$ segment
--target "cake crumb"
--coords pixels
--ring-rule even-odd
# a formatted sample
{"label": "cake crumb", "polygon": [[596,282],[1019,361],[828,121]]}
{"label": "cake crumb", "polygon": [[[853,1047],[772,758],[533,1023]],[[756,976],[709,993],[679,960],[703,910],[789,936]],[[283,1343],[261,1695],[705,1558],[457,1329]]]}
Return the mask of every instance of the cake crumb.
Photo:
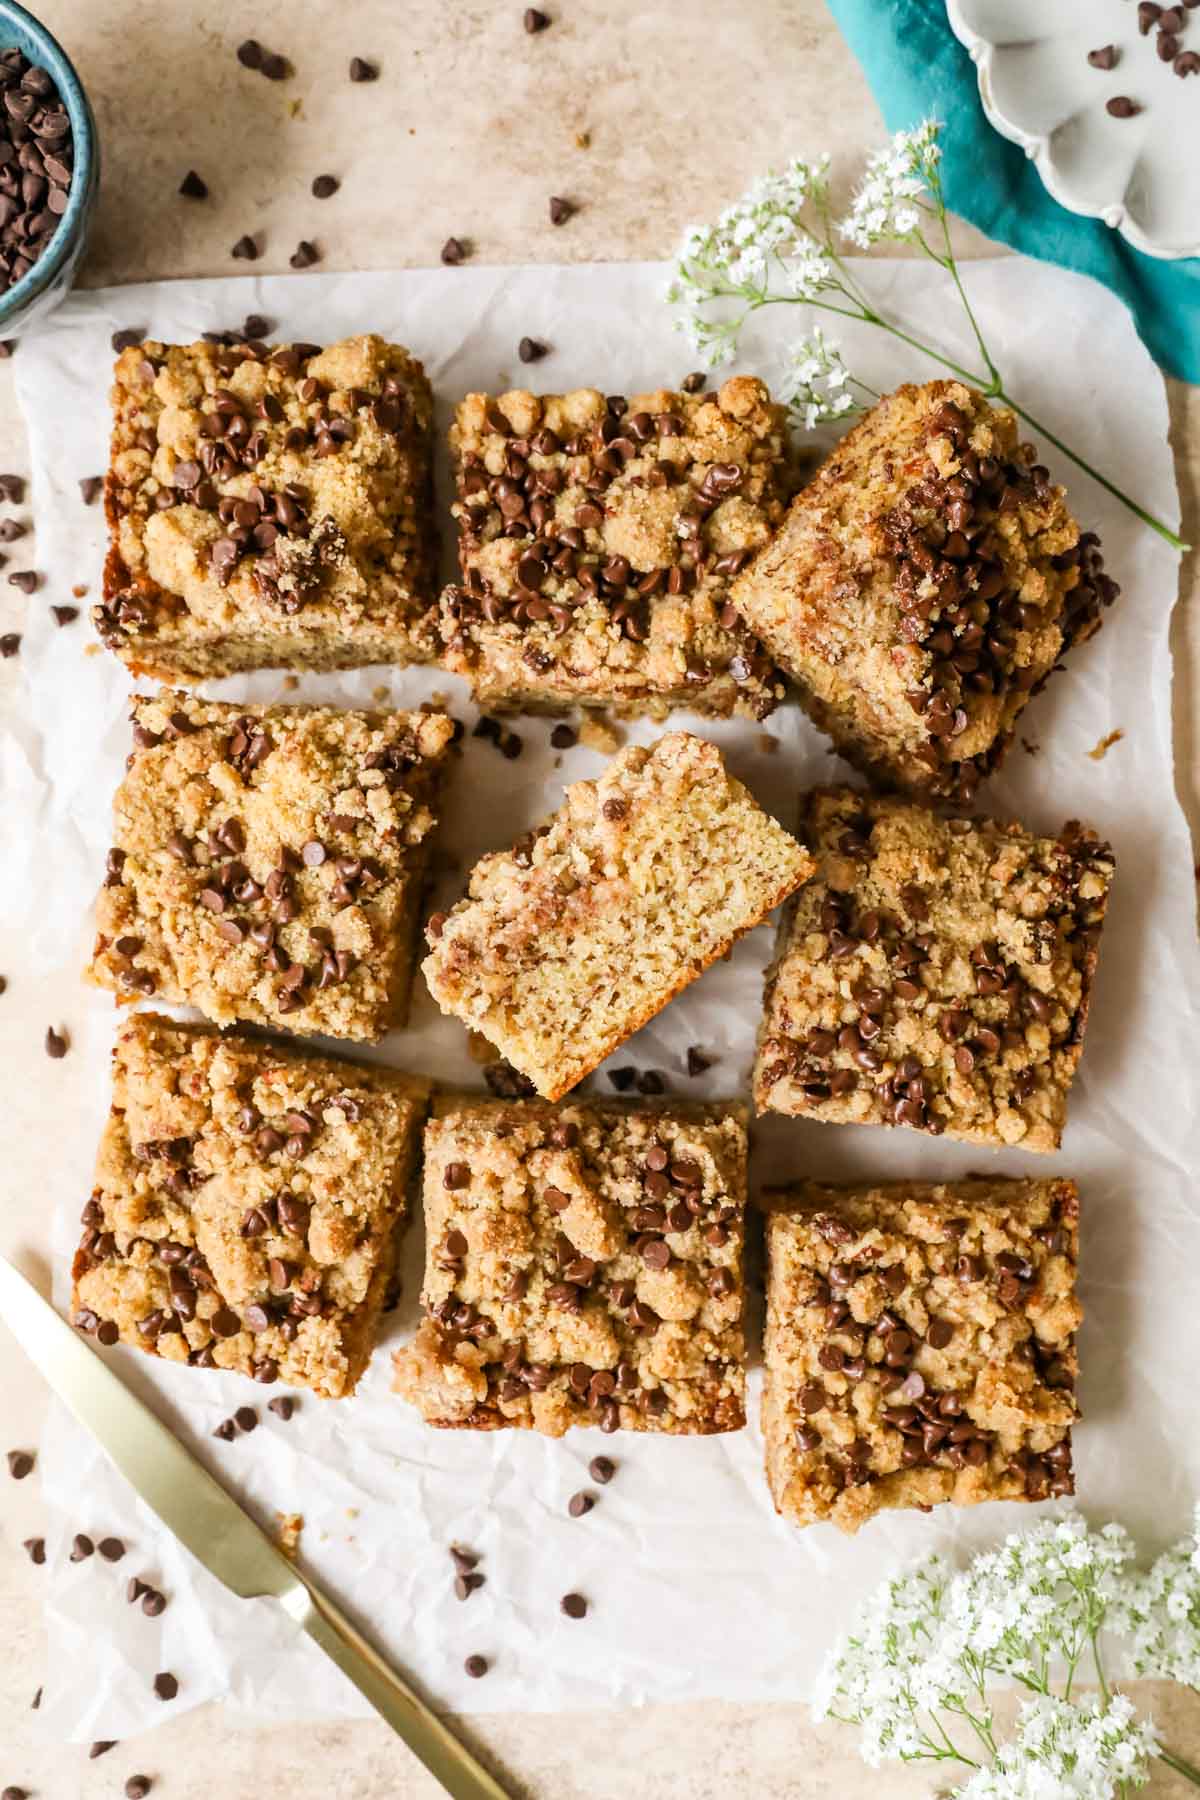
{"label": "cake crumb", "polygon": [[275,1515],[278,1522],[278,1539],[281,1552],[290,1560],[295,1560],[298,1550],[301,1535],[304,1525],[303,1515],[276,1511]]}
{"label": "cake crumb", "polygon": [[282,684],[285,691],[294,691],[298,689],[300,684],[298,675],[293,674],[287,674],[283,677]]}
{"label": "cake crumb", "polygon": [[619,749],[623,741],[623,735],[617,726],[604,715],[585,715],[579,726],[579,741],[587,748],[610,754]]}
{"label": "cake crumb", "polygon": [[575,133],[574,140],[575,147],[580,150],[588,150],[591,146],[591,133],[587,130],[582,130]]}
{"label": "cake crumb", "polygon": [[1125,734],[1122,728],[1116,728],[1102,737],[1092,749],[1087,752],[1089,758],[1096,761],[1103,760],[1110,748],[1123,739]]}
{"label": "cake crumb", "polygon": [[72,588],[73,597],[80,599],[85,598],[89,591],[87,583],[77,583]]}
{"label": "cake crumb", "polygon": [[387,700],[389,696],[389,687],[385,684],[377,684],[372,691],[372,698],[377,704],[381,704]]}

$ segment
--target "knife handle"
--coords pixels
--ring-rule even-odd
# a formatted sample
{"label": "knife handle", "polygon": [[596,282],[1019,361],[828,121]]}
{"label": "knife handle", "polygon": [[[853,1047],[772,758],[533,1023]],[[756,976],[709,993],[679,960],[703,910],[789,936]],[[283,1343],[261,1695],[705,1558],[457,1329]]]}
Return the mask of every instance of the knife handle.
{"label": "knife handle", "polygon": [[500,1785],[415,1690],[399,1677],[375,1648],[328,1597],[298,1573],[297,1585],[279,1597],[283,1607],[358,1689],[454,1800],[511,1800]]}

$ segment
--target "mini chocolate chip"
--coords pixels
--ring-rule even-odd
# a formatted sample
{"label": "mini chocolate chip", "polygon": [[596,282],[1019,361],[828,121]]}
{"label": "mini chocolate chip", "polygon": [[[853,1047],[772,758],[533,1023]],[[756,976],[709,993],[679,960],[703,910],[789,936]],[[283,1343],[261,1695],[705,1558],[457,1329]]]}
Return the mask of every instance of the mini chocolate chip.
{"label": "mini chocolate chip", "polygon": [[12,1450],[7,1453],[7,1462],[10,1476],[15,1480],[22,1480],[30,1474],[34,1466],[34,1454],[21,1450]]}
{"label": "mini chocolate chip", "polygon": [[551,223],[555,226],[561,226],[567,222],[577,209],[573,203],[567,199],[559,196],[551,196],[548,203],[548,210]]}
{"label": "mini chocolate chip", "polygon": [[124,1789],[126,1800],[145,1800],[152,1790],[153,1784],[151,1778],[143,1774],[136,1774],[127,1779]]}
{"label": "mini chocolate chip", "polygon": [[1098,69],[1108,71],[1116,65],[1119,55],[1115,45],[1109,44],[1088,53],[1087,60],[1090,65]]}
{"label": "mini chocolate chip", "polygon": [[248,1406],[243,1406],[236,1409],[234,1419],[237,1426],[243,1433],[252,1432],[257,1426],[258,1418],[254,1409]]}
{"label": "mini chocolate chip", "polygon": [[560,1602],[560,1608],[567,1617],[577,1620],[583,1618],[588,1610],[588,1603],[582,1595],[572,1592],[563,1596]]}
{"label": "mini chocolate chip", "polygon": [[264,55],[263,47],[255,40],[249,39],[238,46],[236,53],[237,59],[246,69],[257,70],[261,68]]}
{"label": "mini chocolate chip", "polygon": [[482,1573],[474,1572],[460,1572],[456,1577],[454,1583],[455,1596],[461,1601],[467,1600],[471,1594],[481,1588],[485,1583],[486,1578]]}
{"label": "mini chocolate chip", "polygon": [[41,577],[37,571],[31,570],[23,570],[10,573],[7,578],[9,584],[17,588],[28,596],[33,594],[40,584]]}
{"label": "mini chocolate chip", "polygon": [[1117,118],[1124,119],[1134,116],[1142,110],[1140,104],[1127,96],[1121,95],[1110,98],[1106,104],[1106,110],[1110,116]]}
{"label": "mini chocolate chip", "polygon": [[153,1682],[153,1690],[158,1698],[162,1701],[171,1701],[178,1695],[179,1685],[177,1678],[171,1673],[167,1671],[161,1671],[155,1675]]}
{"label": "mini chocolate chip", "polygon": [[321,251],[310,241],[302,239],[289,259],[290,265],[293,269],[301,270],[312,266],[321,260]]}
{"label": "mini chocolate chip", "polygon": [[626,1091],[633,1086],[637,1076],[636,1069],[627,1066],[608,1071],[608,1078],[614,1089],[620,1092]]}
{"label": "mini chocolate chip", "polygon": [[70,1556],[71,1562],[80,1562],[86,1560],[94,1554],[95,1547],[92,1539],[86,1533],[79,1533],[74,1536]]}
{"label": "mini chocolate chip", "polygon": [[548,354],[550,348],[546,343],[525,335],[519,342],[518,353],[520,361],[526,365],[540,360]]}
{"label": "mini chocolate chip", "polygon": [[290,72],[290,66],[286,58],[277,53],[271,53],[264,56],[260,65],[261,73],[268,79],[274,81],[280,81],[286,78]]}
{"label": "mini chocolate chip", "polygon": [[560,723],[554,726],[549,739],[553,748],[562,750],[574,747],[578,741],[578,734],[574,728],[564,723]]}
{"label": "mini chocolate chip", "polygon": [[360,57],[355,56],[350,60],[349,69],[349,77],[352,82],[359,83],[371,82],[377,79],[379,72],[377,66]]}
{"label": "mini chocolate chip", "polygon": [[536,34],[547,29],[551,22],[549,16],[539,9],[531,7],[525,10],[523,14],[523,25],[525,32],[531,35]]}
{"label": "mini chocolate chip", "polygon": [[584,1516],[592,1510],[595,1504],[594,1498],[582,1490],[572,1495],[568,1503],[568,1513],[573,1518],[579,1518]]}
{"label": "mini chocolate chip", "polygon": [[121,329],[111,335],[111,346],[114,353],[118,354],[141,343],[146,335],[143,327]]}
{"label": "mini chocolate chip", "polygon": [[60,1060],[66,1056],[69,1045],[69,1040],[65,1034],[61,1034],[52,1027],[47,1029],[44,1042],[45,1053],[53,1060]]}
{"label": "mini chocolate chip", "polygon": [[235,260],[256,260],[260,253],[255,237],[245,233],[233,245],[230,254]]}
{"label": "mini chocolate chip", "polygon": [[120,1539],[110,1536],[100,1540],[97,1546],[100,1555],[107,1561],[116,1563],[125,1556],[126,1546]]}
{"label": "mini chocolate chip", "polygon": [[164,1594],[150,1587],[143,1595],[141,1601],[141,1609],[144,1615],[150,1617],[159,1617],[165,1609],[167,1604]]}
{"label": "mini chocolate chip", "polygon": [[231,1418],[226,1418],[211,1432],[214,1437],[222,1441],[231,1441],[235,1434],[236,1428],[234,1422]]}
{"label": "mini chocolate chip", "polygon": [[589,1464],[589,1473],[592,1479],[602,1485],[606,1485],[611,1481],[616,1470],[616,1465],[610,1458],[603,1456],[596,1456]]}
{"label": "mini chocolate chip", "polygon": [[268,1410],[285,1422],[291,1419],[295,1411],[296,1403],[294,1397],[285,1395],[274,1398],[268,1402]]}
{"label": "mini chocolate chip", "polygon": [[40,1537],[25,1539],[22,1544],[32,1563],[38,1566],[44,1565],[46,1559],[45,1550],[45,1540]]}
{"label": "mini chocolate chip", "polygon": [[0,635],[0,657],[7,659],[11,658],[19,653],[21,641],[21,634],[11,632]]}
{"label": "mini chocolate chip", "polygon": [[311,185],[311,191],[314,197],[321,199],[331,197],[339,190],[340,184],[339,179],[330,174],[323,174],[315,177]]}
{"label": "mini chocolate chip", "polygon": [[103,490],[104,481],[102,476],[95,475],[81,478],[78,483],[82,499],[85,505],[92,505]]}
{"label": "mini chocolate chip", "polygon": [[178,190],[180,195],[191,199],[202,200],[207,198],[209,191],[207,185],[198,173],[190,169],[185,175]]}
{"label": "mini chocolate chip", "polygon": [[73,606],[65,605],[54,605],[50,610],[57,626],[63,628],[76,621],[79,616],[79,609]]}
{"label": "mini chocolate chip", "polygon": [[473,1679],[482,1678],[488,1672],[489,1666],[487,1659],[480,1655],[474,1654],[465,1658],[464,1667],[466,1674]]}
{"label": "mini chocolate chip", "polygon": [[463,240],[452,236],[446,240],[440,253],[440,259],[444,265],[453,266],[461,264],[469,255],[468,245]]}
{"label": "mini chocolate chip", "polygon": [[91,1745],[88,1752],[89,1760],[93,1760],[107,1753],[116,1745],[117,1740],[96,1740]]}

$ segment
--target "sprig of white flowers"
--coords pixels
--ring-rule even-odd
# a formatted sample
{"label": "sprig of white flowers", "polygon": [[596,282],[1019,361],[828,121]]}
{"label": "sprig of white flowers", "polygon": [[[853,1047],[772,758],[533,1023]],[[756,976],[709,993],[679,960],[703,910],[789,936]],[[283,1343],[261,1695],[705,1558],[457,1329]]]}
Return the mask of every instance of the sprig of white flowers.
{"label": "sprig of white flowers", "polygon": [[[685,234],[666,299],[680,309],[677,323],[706,367],[718,368],[734,360],[742,327],[753,313],[770,304],[802,305],[878,327],[1015,411],[1032,429],[1090,475],[1177,550],[1188,548],[1181,539],[1037,420],[1008,393],[970,305],[951,244],[940,170],[939,124],[933,120],[894,135],[889,144],[870,157],[848,214],[836,223],[831,212],[828,154],[811,161],[793,159],[781,173],[767,173],[710,225],[691,226]],[[838,243],[865,250],[884,242],[902,243],[929,258],[948,274],[967,316],[983,366],[983,373],[969,370],[879,312],[862,289]],[[793,347],[785,395],[795,425],[804,431],[851,416],[873,392],[849,373],[839,350],[817,329]]]}
{"label": "sprig of white flowers", "polygon": [[[931,1556],[885,1582],[868,1602],[852,1632],[829,1655],[814,1692],[815,1715],[859,1726],[859,1749],[866,1763],[927,1760],[957,1765],[968,1772],[953,1793],[961,1800],[1108,1800],[1145,1784],[1153,1759],[1160,1758],[1200,1788],[1200,1771],[1161,1745],[1152,1722],[1139,1717],[1128,1697],[1111,1689],[1106,1659],[1123,1675],[1155,1675],[1200,1688],[1200,1506],[1194,1534],[1162,1555],[1148,1570],[1137,1570],[1135,1543],[1119,1524],[1092,1530],[1078,1515],[1042,1521],[956,1571],[943,1557]],[[1026,1692],[1014,1738],[998,1743],[987,1687],[1007,1677]],[[1073,1690],[1088,1669],[1099,1694],[1079,1698]]]}

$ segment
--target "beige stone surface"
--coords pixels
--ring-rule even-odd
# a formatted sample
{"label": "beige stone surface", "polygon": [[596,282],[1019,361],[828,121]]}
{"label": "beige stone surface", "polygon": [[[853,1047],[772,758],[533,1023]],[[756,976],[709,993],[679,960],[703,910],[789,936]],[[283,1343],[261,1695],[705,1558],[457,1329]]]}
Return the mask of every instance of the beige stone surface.
{"label": "beige stone surface", "polygon": [[[246,230],[262,234],[262,270],[282,270],[300,237],[316,240],[327,268],[428,265],[449,233],[470,239],[480,260],[524,261],[665,256],[685,221],[708,215],[760,170],[794,150],[857,154],[878,138],[879,117],[856,67],[819,0],[544,0],[554,26],[532,40],[521,31],[521,0],[461,4],[260,0],[251,11],[175,0],[41,0],[37,7],[74,56],[98,108],[104,148],[104,189],[86,279],[92,283],[237,272],[228,248]],[[438,1790],[385,1727],[371,1722],[232,1729],[228,1717],[206,1708],[89,1762],[83,1748],[46,1741],[28,1707],[45,1662],[38,1608],[39,1576],[19,1547],[41,1524],[36,1476],[17,1486],[0,1473],[0,1621],[0,1784],[18,1783],[42,1800],[94,1800],[119,1794],[129,1773],[148,1772],[164,1800],[207,1800],[213,1792],[269,1800],[336,1793],[340,1800],[431,1800]],[[482,1717],[463,1726],[517,1794],[536,1800],[603,1800],[626,1792],[670,1800],[772,1800],[870,1794],[873,1800],[917,1800],[938,1786],[928,1770],[865,1771],[845,1730],[811,1726],[804,1707],[704,1704],[618,1714]],[[81,1005],[73,972],[35,983],[24,978],[21,943],[0,938],[0,968],[10,984],[0,1004],[0,1142],[0,1251],[20,1251],[41,1240],[56,1197],[55,1142],[83,1090],[82,1058],[51,1062],[40,1049],[47,1024],[70,1027]],[[46,1394],[10,1341],[0,1333],[0,1448],[35,1443]],[[1200,534],[1200,393],[1171,384],[1172,428],[1185,504],[1185,535]],[[1174,618],[1177,726],[1194,712],[1196,558],[1183,565],[1185,601]],[[1193,1694],[1146,1689],[1167,1740],[1200,1761],[1200,1703]],[[247,32],[292,58],[295,78],[276,86],[239,68],[232,50]],[[0,468],[23,469],[26,456],[7,369],[0,365]],[[1180,755],[1179,792],[1196,824],[1196,772],[1189,736]],[[350,86],[345,63],[351,53],[379,59],[382,79],[372,86]],[[185,202],[175,191],[190,166],[211,185],[208,203]],[[578,201],[578,214],[556,230],[546,216],[550,193]],[[0,586],[0,631],[18,626],[23,597]],[[322,203],[309,197],[311,178],[327,171],[342,178],[340,194]],[[1161,1800],[1193,1791],[1161,1772],[1148,1791]],[[20,671],[0,663],[0,707],[12,699]],[[964,250],[987,249],[973,233],[961,233]]]}

